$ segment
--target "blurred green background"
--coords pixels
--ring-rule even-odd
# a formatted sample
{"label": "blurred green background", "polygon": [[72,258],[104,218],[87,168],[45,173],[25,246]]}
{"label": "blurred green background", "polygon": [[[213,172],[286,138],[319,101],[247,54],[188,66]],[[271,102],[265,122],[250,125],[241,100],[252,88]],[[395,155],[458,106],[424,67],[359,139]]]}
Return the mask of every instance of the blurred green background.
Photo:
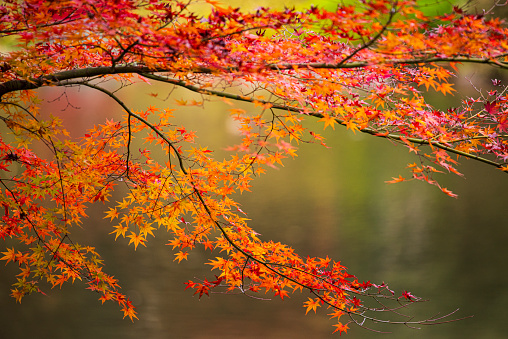
{"label": "blurred green background", "polygon": [[[347,338],[409,338],[505,338],[508,296],[508,275],[506,261],[508,257],[508,177],[500,171],[472,161],[463,160],[460,169],[467,179],[452,175],[440,176],[440,182],[459,195],[459,199],[449,198],[434,187],[418,182],[387,185],[384,181],[405,173],[404,167],[415,160],[404,147],[392,145],[389,141],[351,133],[340,128],[325,133],[329,149],[315,145],[302,145],[297,159],[285,161],[285,168],[271,171],[254,181],[252,192],[238,197],[252,221],[250,225],[267,239],[284,242],[292,246],[303,256],[327,256],[339,260],[361,279],[385,283],[398,292],[406,289],[432,301],[416,305],[408,311],[418,319],[460,308],[457,317],[475,315],[467,320],[415,330],[399,326],[365,325],[394,332],[387,336],[352,327]],[[240,295],[215,294],[198,300],[183,284],[186,280],[214,276],[203,262],[210,255],[198,250],[190,253],[188,261],[176,265],[173,253],[166,244],[168,237],[160,230],[156,238],[136,251],[123,240],[114,241],[111,224],[103,219],[102,211],[98,210],[87,221],[84,227],[73,230],[74,241],[96,245],[106,264],[106,270],[120,280],[123,291],[131,297],[139,313],[139,321],[122,320],[120,310],[112,302],[101,306],[97,295],[85,290],[83,284],[64,285],[61,290],[47,290],[47,295],[28,295],[20,305],[7,295],[18,268],[11,264],[2,268],[0,279],[0,338],[262,338],[331,338],[333,329],[325,310],[306,315],[301,303],[307,299],[307,293],[293,295],[289,300],[260,301]],[[110,99],[87,89],[73,90],[45,89],[40,91],[45,101],[42,112],[63,116],[73,136],[78,137],[89,127],[122,113]],[[199,144],[212,146],[219,157],[224,147],[238,140],[227,111],[230,107],[219,101],[211,101],[202,108],[177,108],[175,118],[178,123],[197,131]],[[167,102],[146,95],[157,91],[163,99],[170,89],[162,87],[142,85],[123,89],[120,94],[132,107],[142,109],[150,105],[174,107],[174,98],[194,98],[192,94],[178,89]],[[467,77],[485,87],[496,74],[465,68],[466,74],[459,78],[456,98],[433,100],[444,107],[471,93]],[[321,132],[322,127],[311,121],[308,125]],[[267,1],[256,5],[271,5],[274,1]],[[252,111],[254,106],[239,106]],[[74,107],[68,106],[65,96]]]}

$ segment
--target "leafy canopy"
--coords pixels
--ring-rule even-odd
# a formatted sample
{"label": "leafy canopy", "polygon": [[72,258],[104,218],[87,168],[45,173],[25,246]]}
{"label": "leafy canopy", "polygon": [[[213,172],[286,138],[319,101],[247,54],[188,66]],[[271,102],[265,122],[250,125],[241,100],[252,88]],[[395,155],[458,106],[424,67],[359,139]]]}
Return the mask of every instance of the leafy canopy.
{"label": "leafy canopy", "polygon": [[[508,172],[508,95],[499,80],[493,80],[493,88],[463,99],[460,106],[441,111],[427,103],[423,94],[440,95],[456,94],[452,81],[461,63],[483,64],[502,69],[508,68],[508,29],[503,21],[484,14],[469,14],[459,7],[444,16],[426,16],[412,0],[364,0],[329,11],[313,7],[303,11],[260,8],[249,13],[211,1],[105,0],[6,0],[0,6],[0,43],[2,47],[0,66],[0,118],[5,126],[0,135],[0,204],[2,211],[0,239],[12,239],[0,259],[20,267],[11,295],[19,301],[28,294],[78,280],[100,295],[100,301],[117,301],[126,318],[138,318],[130,299],[120,292],[118,281],[103,270],[103,261],[93,246],[76,243],[71,237],[73,226],[87,227],[87,210],[108,201],[105,217],[112,225],[112,237],[126,238],[133,247],[145,246],[162,228],[169,236],[168,245],[176,252],[174,261],[185,261],[194,248],[215,253],[216,257],[208,262],[216,276],[184,284],[200,297],[217,289],[251,295],[270,292],[284,300],[292,292],[308,290],[311,297],[303,304],[307,312],[328,309],[337,333],[346,333],[351,323],[365,327],[365,320],[415,325],[440,323],[442,318],[398,319],[400,306],[422,300],[406,291],[397,294],[386,285],[360,281],[336,260],[298,255],[289,245],[261,239],[232,195],[250,190],[252,180],[296,155],[299,143],[326,144],[319,132],[304,128],[304,120],[318,119],[324,128],[343,128],[405,145],[415,156],[415,162],[408,165],[409,175],[389,181],[422,180],[455,198],[455,194],[435,180],[436,172],[450,172],[461,175],[457,168],[457,158],[473,159]],[[43,119],[39,113],[38,89],[45,87],[88,87],[113,100],[124,113],[121,120],[111,120],[104,111],[104,123],[93,128],[79,139],[71,138],[62,121],[54,117]],[[194,132],[173,123],[173,110],[179,105],[205,105],[208,100],[223,100],[233,105],[228,113],[237,121],[242,141],[229,147],[230,155],[223,159],[214,157],[214,151],[198,143]],[[178,97],[164,109],[150,106],[139,112],[124,104],[121,88],[138,82],[154,82],[199,93],[204,100],[190,102]],[[114,189],[123,187],[127,193],[117,201],[110,201]],[[162,158],[152,156],[149,149],[160,149],[166,155]],[[380,311],[393,315],[395,319],[380,319],[375,314]],[[234,106],[236,102],[252,103],[248,111]],[[145,144],[144,149],[131,146],[140,138]],[[373,307],[367,305],[369,298],[378,303]]]}

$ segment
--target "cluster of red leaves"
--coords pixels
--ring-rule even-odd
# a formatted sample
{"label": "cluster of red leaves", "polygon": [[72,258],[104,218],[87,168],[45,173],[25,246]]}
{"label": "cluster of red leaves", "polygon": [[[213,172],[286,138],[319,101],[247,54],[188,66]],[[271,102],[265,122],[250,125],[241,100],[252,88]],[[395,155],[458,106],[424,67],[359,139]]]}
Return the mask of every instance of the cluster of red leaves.
{"label": "cluster of red leaves", "polygon": [[[70,241],[71,226],[84,224],[87,206],[107,201],[116,185],[126,186],[128,193],[108,210],[105,216],[115,223],[112,235],[129,239],[129,244],[145,246],[155,230],[163,228],[172,236],[168,244],[177,250],[175,261],[187,260],[188,252],[198,246],[222,254],[208,263],[219,272],[214,281],[188,282],[200,297],[216,288],[246,293],[271,292],[283,299],[293,292],[308,289],[314,296],[303,305],[308,311],[324,305],[331,308],[337,332],[347,332],[348,324],[340,321],[341,315],[350,315],[349,322],[370,318],[362,300],[372,295],[410,302],[419,300],[407,291],[397,298],[386,286],[360,282],[339,263],[328,258],[303,258],[287,245],[263,240],[248,225],[244,214],[231,195],[249,190],[251,180],[271,167],[281,166],[285,158],[296,156],[297,145],[302,142],[325,144],[321,135],[302,126],[309,117],[324,122],[324,128],[342,125],[354,132],[365,133],[399,142],[417,155],[421,164],[409,164],[412,178],[436,185],[446,194],[455,196],[432,177],[441,169],[458,174],[454,155],[472,158],[507,171],[508,147],[507,137],[508,95],[496,80],[493,90],[463,100],[463,106],[442,111],[426,103],[422,89],[447,95],[455,92],[451,82],[457,62],[485,63],[508,69],[508,30],[502,21],[459,11],[439,17],[426,17],[413,1],[372,0],[359,2],[358,6],[340,6],[333,12],[312,8],[306,11],[259,9],[251,13],[205,1],[211,8],[207,15],[198,15],[194,8],[200,1],[117,0],[27,1],[9,0],[0,5],[0,39],[10,39],[15,45],[11,51],[3,53],[0,68],[0,116],[17,140],[10,144],[0,135],[0,201],[3,211],[0,238],[16,238],[21,249],[9,248],[2,259],[19,263],[21,272],[11,294],[19,301],[24,295],[40,290],[39,283],[44,279],[55,287],[67,281],[84,280],[91,289],[101,294],[100,301],[113,300],[120,304],[125,316],[136,317],[132,303],[118,291],[117,281],[102,271],[102,261],[93,248]],[[132,111],[115,92],[101,85],[108,78],[119,80],[120,88],[126,83],[152,80],[210,96],[255,104],[252,112],[234,108],[229,112],[238,123],[242,141],[228,149],[233,153],[228,159],[215,159],[211,150],[196,145],[194,132],[172,124],[172,110],[151,107],[141,112]],[[87,86],[109,96],[127,113],[121,121],[109,121],[89,131],[81,140],[72,143],[58,119],[38,120],[38,101],[33,90],[47,86]],[[165,160],[152,158],[148,149],[133,150],[132,142],[136,137],[165,151]],[[50,154],[45,157],[34,152],[35,144],[43,143]],[[400,176],[391,182],[406,180]]]}

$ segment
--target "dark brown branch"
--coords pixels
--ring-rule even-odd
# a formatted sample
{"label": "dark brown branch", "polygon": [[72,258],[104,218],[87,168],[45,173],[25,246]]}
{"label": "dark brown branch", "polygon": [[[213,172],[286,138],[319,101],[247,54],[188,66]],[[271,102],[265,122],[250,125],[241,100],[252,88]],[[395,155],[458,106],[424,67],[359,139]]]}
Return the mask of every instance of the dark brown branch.
{"label": "dark brown branch", "polygon": [[441,57],[433,56],[431,57],[423,57],[411,59],[392,59],[376,60],[375,62],[363,61],[347,63],[344,64],[340,63],[293,63],[271,64],[267,66],[271,69],[286,70],[297,68],[324,69],[342,69],[361,68],[369,66],[373,66],[386,64],[391,65],[412,64],[427,64],[439,62],[456,63],[464,63],[485,64],[499,67],[504,69],[508,69],[508,62],[504,62],[500,61],[495,58],[485,58],[451,57]]}
{"label": "dark brown branch", "polygon": [[[23,79],[11,80],[0,84],[0,99],[4,94],[15,91],[36,89],[45,86],[66,85],[65,81],[83,78],[119,74],[151,74],[169,72],[190,71],[194,73],[203,73],[210,74],[214,72],[211,68],[203,67],[197,67],[189,70],[161,68],[150,68],[142,65],[138,66],[132,65],[124,65],[112,67],[104,66],[70,70],[64,71],[27,80]],[[454,57],[421,57],[423,58],[405,59],[392,59],[378,60],[375,62],[366,61],[346,63],[290,63],[270,64],[260,68],[260,70],[270,70],[274,71],[289,70],[297,68],[322,69],[349,69],[380,65],[419,64],[426,64],[438,62],[477,63],[500,67],[504,69],[508,69],[508,63],[500,61],[495,58],[484,59],[480,58]],[[225,70],[232,72],[240,70],[235,67]]]}
{"label": "dark brown branch", "polygon": [[[67,81],[85,78],[90,78],[100,76],[119,74],[134,74],[152,72],[162,72],[177,71],[179,70],[159,69],[151,69],[145,66],[124,65],[126,66],[105,67],[107,66],[69,70],[26,80],[25,79],[11,80],[0,84],[0,98],[7,93],[15,91],[36,89],[41,87],[50,86],[65,86]],[[212,70],[205,68],[193,70],[199,73],[211,73]]]}

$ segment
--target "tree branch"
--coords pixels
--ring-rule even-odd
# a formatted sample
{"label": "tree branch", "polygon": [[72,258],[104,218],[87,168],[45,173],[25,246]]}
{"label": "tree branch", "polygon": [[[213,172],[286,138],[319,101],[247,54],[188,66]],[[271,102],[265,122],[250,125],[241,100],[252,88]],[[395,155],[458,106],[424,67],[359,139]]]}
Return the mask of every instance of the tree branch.
{"label": "tree branch", "polygon": [[[168,83],[185,88],[197,93],[221,97],[244,102],[268,104],[275,109],[290,111],[304,114],[318,118],[324,118],[322,114],[315,112],[310,112],[302,108],[276,104],[268,101],[252,98],[240,95],[200,88],[200,87],[188,84],[181,80],[166,78],[151,74],[140,74],[143,76],[158,81]],[[363,128],[358,131],[371,135],[388,139],[402,141],[406,140],[416,144],[425,145],[430,145],[467,158],[479,161],[497,168],[501,168],[505,165],[476,155],[455,149],[435,140],[427,140],[418,138],[408,137],[391,133],[385,134],[370,128]],[[335,118],[335,121],[342,126],[347,126],[345,122],[339,118]]]}
{"label": "tree branch", "polygon": [[[118,74],[150,74],[170,72],[176,73],[177,72],[189,71],[194,73],[211,74],[215,71],[207,67],[196,67],[188,69],[150,68],[142,65],[138,66],[134,65],[125,65],[110,67],[106,66],[77,69],[64,71],[42,76],[36,78],[11,80],[0,84],[0,99],[4,94],[15,91],[36,89],[41,87],[50,86],[59,86],[66,85],[65,81],[75,79]],[[499,67],[504,69],[508,69],[508,62],[503,62],[493,58],[441,57],[431,57],[408,59],[384,59],[373,62],[366,61],[345,63],[291,63],[271,64],[265,65],[259,68],[260,71],[264,69],[273,71],[290,70],[297,68],[322,69],[345,69],[362,68],[379,65],[420,64],[428,64],[437,62],[486,64]],[[231,72],[236,72],[241,69],[237,67],[231,67],[225,70]]]}

